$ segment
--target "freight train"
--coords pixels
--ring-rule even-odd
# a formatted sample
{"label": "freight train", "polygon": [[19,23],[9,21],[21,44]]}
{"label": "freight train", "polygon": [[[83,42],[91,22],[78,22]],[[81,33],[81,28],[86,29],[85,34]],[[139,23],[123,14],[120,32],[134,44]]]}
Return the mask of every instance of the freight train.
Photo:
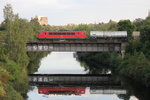
{"label": "freight train", "polygon": [[39,31],[38,38],[38,39],[42,40],[40,39],[85,39],[90,38],[94,39],[101,38],[127,38],[127,32],[125,31],[92,31],[90,32],[90,36],[88,37],[85,32],[81,31],[41,31],[40,33]]}

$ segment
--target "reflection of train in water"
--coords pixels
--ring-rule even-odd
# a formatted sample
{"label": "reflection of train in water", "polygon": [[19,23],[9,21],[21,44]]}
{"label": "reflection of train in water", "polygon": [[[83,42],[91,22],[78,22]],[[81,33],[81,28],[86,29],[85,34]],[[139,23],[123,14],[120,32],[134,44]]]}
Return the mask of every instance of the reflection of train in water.
{"label": "reflection of train in water", "polygon": [[73,95],[71,94],[78,95],[85,94],[85,88],[38,88],[38,93],[41,94],[50,94],[63,95]]}
{"label": "reflection of train in water", "polygon": [[90,94],[126,94],[128,92],[124,89],[113,89],[109,88],[107,89],[90,89]]}
{"label": "reflection of train in water", "polygon": [[127,32],[125,31],[91,31],[90,33],[90,37],[87,37],[86,33],[81,31],[40,31],[38,35],[38,39],[81,39],[94,38],[92,39],[99,38],[115,38],[119,39],[117,38],[121,39],[120,38],[122,39],[127,38]]}

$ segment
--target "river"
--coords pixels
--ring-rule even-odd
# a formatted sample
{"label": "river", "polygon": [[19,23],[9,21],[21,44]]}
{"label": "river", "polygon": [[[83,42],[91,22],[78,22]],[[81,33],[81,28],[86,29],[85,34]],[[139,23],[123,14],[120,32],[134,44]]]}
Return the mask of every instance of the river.
{"label": "river", "polygon": [[[87,71],[85,71],[84,66],[83,68],[80,64],[80,62],[78,62],[74,56],[74,53],[72,52],[53,52],[49,54],[48,55],[48,56],[42,59],[40,63],[40,66],[37,72],[34,73],[37,74],[85,74],[89,72]],[[84,94],[80,95],[51,95],[39,94],[38,92],[38,88],[36,87],[31,87],[34,89],[29,90],[28,94],[27,92],[28,98],[28,100],[50,100],[48,99],[55,100],[125,100],[118,97],[117,94],[108,93],[104,93],[105,92],[110,92],[111,90],[106,89],[108,90],[103,89],[103,93],[93,93],[92,95],[90,92],[90,87],[86,87],[85,90],[86,92]],[[129,99],[130,100],[139,100],[136,97],[131,95]],[[127,91],[125,90],[121,90],[123,91],[123,95],[125,95]],[[98,90],[99,92],[102,90]]]}

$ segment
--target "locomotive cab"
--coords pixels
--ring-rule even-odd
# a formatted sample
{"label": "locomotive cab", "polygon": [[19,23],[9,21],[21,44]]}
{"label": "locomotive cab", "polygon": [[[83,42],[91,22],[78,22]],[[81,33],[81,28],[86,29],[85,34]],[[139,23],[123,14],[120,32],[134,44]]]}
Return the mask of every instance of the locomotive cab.
{"label": "locomotive cab", "polygon": [[46,32],[38,32],[38,39],[45,39],[46,37]]}

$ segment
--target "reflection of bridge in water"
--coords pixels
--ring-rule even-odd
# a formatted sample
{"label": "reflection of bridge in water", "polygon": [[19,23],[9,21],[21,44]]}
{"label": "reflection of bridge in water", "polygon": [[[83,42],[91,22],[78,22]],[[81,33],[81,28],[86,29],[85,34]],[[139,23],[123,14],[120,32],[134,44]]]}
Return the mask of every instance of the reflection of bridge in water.
{"label": "reflection of bridge in water", "polygon": [[30,85],[81,85],[79,86],[84,85],[84,86],[99,85],[106,85],[110,84],[117,85],[121,83],[118,81],[114,81],[114,78],[113,80],[112,75],[108,74],[95,75],[91,75],[77,74],[30,74],[29,77],[29,81]]}
{"label": "reflection of bridge in water", "polygon": [[[88,91],[90,95],[97,94],[126,94],[126,90],[121,86],[121,82],[116,80],[111,76],[113,75],[107,74],[96,75],[72,74],[30,74],[29,77],[29,84],[32,86],[37,86],[39,94],[48,94],[65,95],[70,95],[72,94],[77,95],[86,94],[87,90]],[[91,87],[87,89],[86,87]]]}

